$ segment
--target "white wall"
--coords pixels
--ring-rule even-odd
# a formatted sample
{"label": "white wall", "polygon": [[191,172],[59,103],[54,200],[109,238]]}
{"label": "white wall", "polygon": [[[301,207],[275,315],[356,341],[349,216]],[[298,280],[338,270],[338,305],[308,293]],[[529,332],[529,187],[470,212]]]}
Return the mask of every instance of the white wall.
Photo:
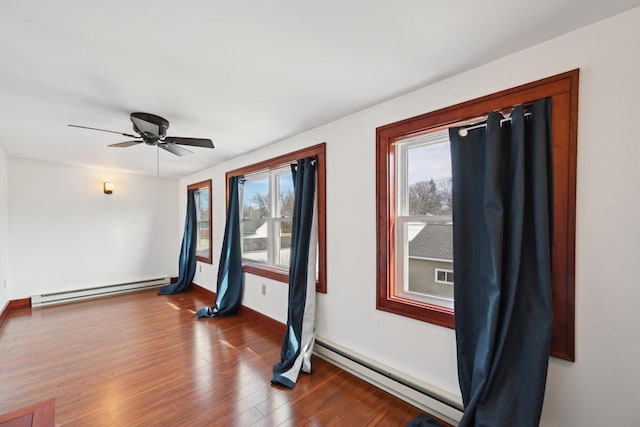
{"label": "white wall", "polygon": [[[633,404],[640,400],[636,364],[640,357],[640,341],[638,337],[640,287],[633,268],[640,253],[640,199],[637,188],[640,178],[637,163],[640,153],[635,117],[640,100],[640,58],[636,47],[640,41],[640,8],[626,13],[386,102],[181,180],[180,187],[207,178],[213,178],[214,261],[218,259],[224,224],[224,172],[326,140],[327,146],[327,224],[328,294],[318,296],[317,334],[459,396],[456,369],[455,337],[451,330],[376,310],[375,135],[376,127],[580,67],[576,264],[576,363],[551,359],[547,391],[541,426],[640,425],[640,415]],[[244,304],[284,322],[286,318],[286,285],[250,275],[246,276]],[[194,281],[214,290],[217,261],[212,266],[204,265]],[[268,284],[267,296],[260,295],[259,283]],[[186,203],[181,191],[180,207]]]}
{"label": "white wall", "polygon": [[[177,180],[144,176],[21,159],[9,158],[9,231],[10,299],[24,298],[37,293],[76,289],[177,275],[177,266],[180,243],[177,231],[179,227],[177,188]],[[114,182],[115,190],[111,195],[103,194],[102,183],[107,180]]]}
{"label": "white wall", "polygon": [[0,313],[2,312],[9,300],[6,282],[8,275],[8,187],[7,156],[1,147],[0,150]]}

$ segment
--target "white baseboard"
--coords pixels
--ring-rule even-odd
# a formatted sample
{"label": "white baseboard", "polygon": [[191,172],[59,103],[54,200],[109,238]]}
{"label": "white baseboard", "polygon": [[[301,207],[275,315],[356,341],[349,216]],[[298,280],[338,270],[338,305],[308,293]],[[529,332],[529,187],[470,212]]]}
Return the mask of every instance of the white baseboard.
{"label": "white baseboard", "polygon": [[462,415],[462,402],[458,396],[428,384],[388,367],[322,338],[317,337],[314,353],[320,357],[373,385],[407,402],[452,425],[457,425]]}
{"label": "white baseboard", "polygon": [[158,287],[170,283],[170,277],[118,284],[101,286],[81,289],[39,294],[31,296],[32,307],[41,307],[49,305],[73,302],[124,293],[137,291],[149,288]]}

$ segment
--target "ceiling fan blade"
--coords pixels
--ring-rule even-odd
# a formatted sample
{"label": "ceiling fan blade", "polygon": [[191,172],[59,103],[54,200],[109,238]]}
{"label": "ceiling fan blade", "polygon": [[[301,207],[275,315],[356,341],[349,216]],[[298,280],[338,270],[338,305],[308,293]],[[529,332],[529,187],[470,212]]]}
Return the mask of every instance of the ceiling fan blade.
{"label": "ceiling fan blade", "polygon": [[131,115],[131,120],[134,124],[137,129],[142,133],[150,135],[157,137],[161,135],[160,126],[156,124],[146,121],[138,117]]}
{"label": "ceiling fan blade", "polygon": [[78,128],[93,130],[118,134],[124,136],[134,138],[139,138],[137,137],[139,136],[126,133],[124,133],[116,131],[106,130],[97,128],[82,126],[78,125],[68,124],[69,127],[73,127]]}
{"label": "ceiling fan blade", "polygon": [[127,147],[139,144],[143,142],[142,140],[137,140],[139,141],[129,141],[113,144],[107,145],[110,147]]}
{"label": "ceiling fan blade", "polygon": [[158,144],[159,148],[160,148],[165,150],[171,152],[171,153],[181,157],[190,154],[194,153],[193,152],[184,148],[179,146],[172,143],[160,143]]}
{"label": "ceiling fan blade", "polygon": [[195,146],[199,147],[208,148],[214,148],[213,142],[209,139],[195,138],[171,137],[166,137],[163,141],[165,142],[183,145]]}

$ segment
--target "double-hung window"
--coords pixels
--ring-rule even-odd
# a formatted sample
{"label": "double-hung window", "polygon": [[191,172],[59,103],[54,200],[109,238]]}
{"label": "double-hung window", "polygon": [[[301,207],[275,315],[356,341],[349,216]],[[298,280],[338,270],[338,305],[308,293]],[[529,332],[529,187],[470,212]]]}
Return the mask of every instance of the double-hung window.
{"label": "double-hung window", "polygon": [[288,269],[289,264],[292,218],[294,195],[292,175],[290,167],[286,166],[245,177],[242,204],[242,240],[243,258],[244,262],[258,263],[271,267],[284,270]]}
{"label": "double-hung window", "polygon": [[396,143],[396,169],[397,190],[395,194],[395,233],[396,239],[395,276],[393,297],[449,308],[453,308],[453,286],[441,272],[453,271],[451,196],[451,162],[448,132],[445,130],[402,139]]}
{"label": "double-hung window", "polygon": [[451,163],[449,151],[448,128],[482,121],[490,111],[509,111],[516,105],[526,105],[542,98],[551,97],[552,182],[553,188],[552,285],[554,318],[551,354],[569,360],[574,358],[575,311],[574,300],[576,152],[577,144],[578,69],[568,72],[377,128],[376,184],[377,196],[377,290],[376,305],[378,309],[448,327],[454,327],[454,298],[455,279],[453,273],[452,227],[455,220],[451,215]]}
{"label": "double-hung window", "polygon": [[196,209],[197,226],[196,227],[196,260],[210,264],[212,263],[211,225],[211,179],[187,186],[189,190],[194,190],[194,194]]}
{"label": "double-hung window", "polygon": [[242,194],[242,231],[243,272],[283,282],[288,282],[288,273],[294,200],[294,190],[291,166],[300,159],[314,156],[317,160],[316,191],[318,223],[317,292],[327,293],[326,266],[326,222],[325,218],[326,206],[326,164],[325,144],[322,143],[226,172],[227,184],[232,176],[243,177]]}

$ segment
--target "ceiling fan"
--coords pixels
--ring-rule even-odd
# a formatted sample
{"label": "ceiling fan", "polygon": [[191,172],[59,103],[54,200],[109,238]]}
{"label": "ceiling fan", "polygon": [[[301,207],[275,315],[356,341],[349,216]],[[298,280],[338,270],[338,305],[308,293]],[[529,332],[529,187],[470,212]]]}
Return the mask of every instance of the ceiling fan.
{"label": "ceiling fan", "polygon": [[154,145],[171,153],[178,156],[184,156],[193,152],[180,146],[183,145],[207,148],[214,148],[213,142],[209,139],[166,136],[166,132],[169,126],[169,122],[165,119],[159,116],[153,114],[140,112],[133,112],[130,116],[133,126],[133,130],[138,135],[90,127],[70,124],[67,126],[85,129],[114,133],[131,138],[135,138],[135,140],[127,141],[109,145],[109,147],[128,147],[142,143],[149,145]]}

